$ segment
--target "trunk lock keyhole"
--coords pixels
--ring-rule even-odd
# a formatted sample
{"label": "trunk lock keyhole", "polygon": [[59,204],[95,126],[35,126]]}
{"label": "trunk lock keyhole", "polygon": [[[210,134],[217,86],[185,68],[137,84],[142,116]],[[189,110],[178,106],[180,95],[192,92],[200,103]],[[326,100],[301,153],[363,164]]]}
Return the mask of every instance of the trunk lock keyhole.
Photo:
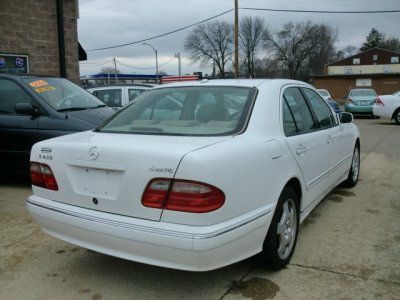
{"label": "trunk lock keyhole", "polygon": [[98,203],[98,199],[97,198],[93,198],[93,202],[96,206]]}

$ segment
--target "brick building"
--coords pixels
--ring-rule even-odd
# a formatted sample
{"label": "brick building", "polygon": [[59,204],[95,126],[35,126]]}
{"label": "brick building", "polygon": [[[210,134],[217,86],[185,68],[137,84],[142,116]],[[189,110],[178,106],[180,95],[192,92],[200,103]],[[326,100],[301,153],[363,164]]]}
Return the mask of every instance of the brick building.
{"label": "brick building", "polygon": [[65,77],[75,82],[79,82],[79,51],[84,59],[85,53],[78,43],[77,34],[78,0],[2,0],[0,12],[0,72],[17,73],[24,73],[57,76]]}
{"label": "brick building", "polygon": [[325,89],[329,90],[334,99],[340,99],[344,97],[351,88],[365,87],[366,88],[374,88],[378,94],[391,94],[396,91],[400,90],[400,53],[399,53],[378,48],[374,48],[332,63],[325,66],[324,75],[316,75],[311,77],[311,83],[317,88]]}

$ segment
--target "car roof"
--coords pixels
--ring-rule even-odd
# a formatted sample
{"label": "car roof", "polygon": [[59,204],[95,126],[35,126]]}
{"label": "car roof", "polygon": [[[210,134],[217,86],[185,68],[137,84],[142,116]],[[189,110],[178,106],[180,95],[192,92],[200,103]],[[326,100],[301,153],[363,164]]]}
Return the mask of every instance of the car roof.
{"label": "car roof", "polygon": [[205,79],[203,80],[195,81],[177,82],[165,84],[158,86],[154,87],[154,89],[162,88],[167,87],[204,86],[225,86],[248,87],[258,87],[261,85],[267,85],[276,83],[287,84],[298,84],[307,85],[307,83],[299,81],[294,80],[282,79],[217,79],[211,80]]}
{"label": "car roof", "polygon": [[372,91],[376,91],[374,89],[368,88],[354,88],[356,89],[351,89],[350,91],[365,90]]}

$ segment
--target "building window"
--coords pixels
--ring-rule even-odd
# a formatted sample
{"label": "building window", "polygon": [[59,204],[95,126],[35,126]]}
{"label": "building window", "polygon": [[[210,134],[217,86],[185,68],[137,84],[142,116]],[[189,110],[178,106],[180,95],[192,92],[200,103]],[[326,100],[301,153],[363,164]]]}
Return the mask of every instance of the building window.
{"label": "building window", "polygon": [[377,61],[378,59],[378,55],[373,55],[373,61]]}
{"label": "building window", "polygon": [[353,64],[355,65],[359,65],[360,63],[360,58],[353,58]]}
{"label": "building window", "polygon": [[396,64],[394,63],[399,63],[399,57],[398,56],[395,56],[391,57],[391,63]]}

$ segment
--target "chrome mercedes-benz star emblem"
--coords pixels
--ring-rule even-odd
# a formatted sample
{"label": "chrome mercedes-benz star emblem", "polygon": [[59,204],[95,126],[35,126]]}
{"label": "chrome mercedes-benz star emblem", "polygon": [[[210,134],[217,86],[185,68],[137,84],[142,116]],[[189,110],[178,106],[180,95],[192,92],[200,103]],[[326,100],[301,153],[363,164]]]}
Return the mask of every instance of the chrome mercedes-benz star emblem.
{"label": "chrome mercedes-benz star emblem", "polygon": [[99,151],[97,146],[93,146],[95,147],[90,148],[89,152],[89,156],[92,160],[96,160],[97,159],[99,155]]}

